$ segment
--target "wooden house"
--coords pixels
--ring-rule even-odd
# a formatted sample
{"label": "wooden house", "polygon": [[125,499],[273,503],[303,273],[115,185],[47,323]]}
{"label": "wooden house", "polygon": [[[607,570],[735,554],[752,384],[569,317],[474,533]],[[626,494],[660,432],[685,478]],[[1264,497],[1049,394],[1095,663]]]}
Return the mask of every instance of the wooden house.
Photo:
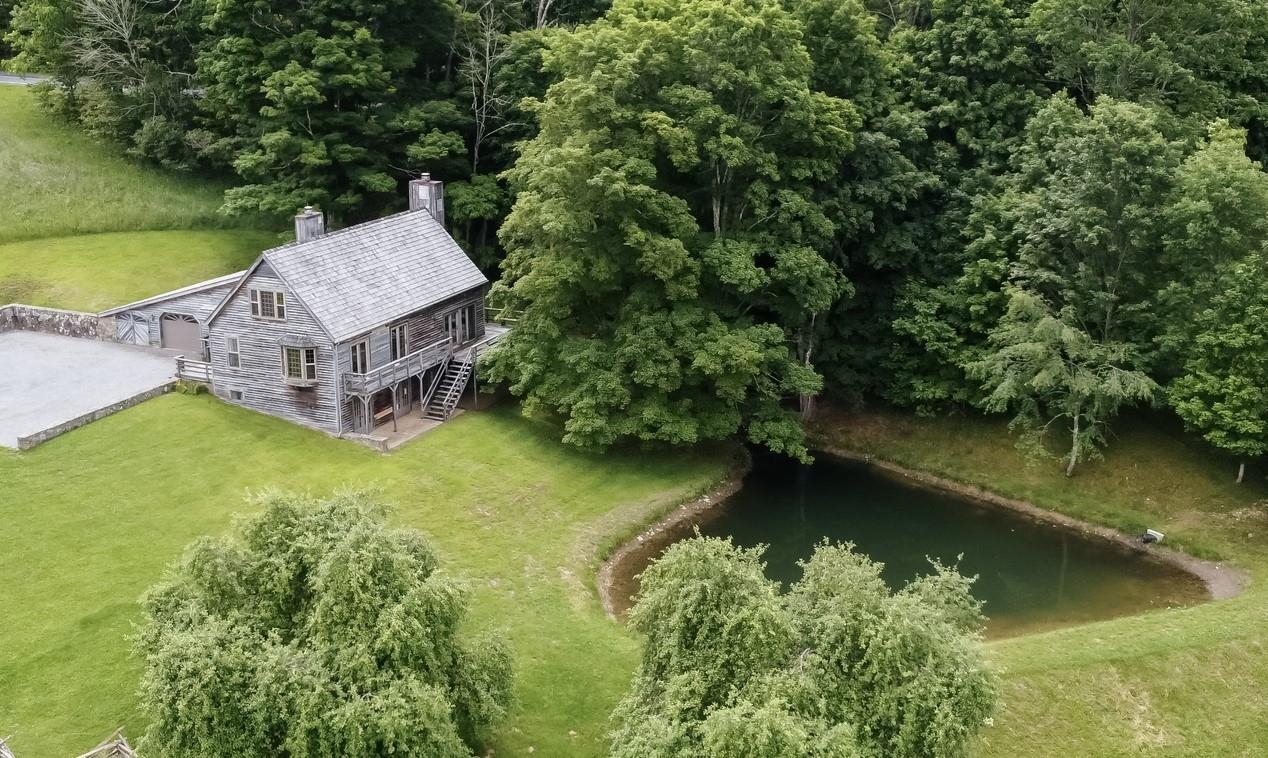
{"label": "wooden house", "polygon": [[443,227],[443,185],[426,176],[410,183],[410,211],[326,233],[322,214],[309,208],[296,217],[296,242],[264,251],[247,270],[110,310],[122,337],[126,329],[136,342],[183,350],[179,373],[207,381],[215,394],[229,401],[336,434],[366,434],[412,409],[441,421],[449,416],[472,375],[477,354],[506,330],[485,324],[484,297],[488,281]]}

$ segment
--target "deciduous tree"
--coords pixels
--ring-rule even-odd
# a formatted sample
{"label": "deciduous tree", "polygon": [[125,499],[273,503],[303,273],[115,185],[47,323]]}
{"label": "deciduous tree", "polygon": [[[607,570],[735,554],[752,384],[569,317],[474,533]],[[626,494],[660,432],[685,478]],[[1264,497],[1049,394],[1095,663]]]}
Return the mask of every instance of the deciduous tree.
{"label": "deciduous tree", "polygon": [[1233,266],[1268,243],[1268,173],[1246,156],[1247,133],[1220,120],[1210,127],[1207,139],[1177,170],[1171,195],[1159,211],[1164,225],[1161,253],[1164,273],[1153,314],[1160,323],[1158,331],[1163,361],[1160,370],[1164,376],[1174,376],[1198,333],[1197,316],[1208,308]]}
{"label": "deciduous tree", "polygon": [[322,500],[272,493],[255,500],[264,512],[241,521],[229,537],[197,540],[166,578],[144,597],[145,622],[136,641],[145,664],[140,697],[151,722],[141,746],[147,756],[191,758],[233,755],[378,757],[391,755],[430,758],[469,756],[490,727],[505,714],[510,695],[511,673],[508,653],[500,641],[465,637],[459,629],[465,606],[462,588],[442,571],[430,543],[418,532],[384,526],[382,508],[364,494],[348,493]]}
{"label": "deciduous tree", "polygon": [[763,573],[760,549],[739,549],[726,540],[696,538],[675,544],[643,574],[641,595],[631,613],[631,623],[646,635],[643,659],[630,690],[617,709],[612,754],[618,758],[667,758],[719,756],[891,756],[901,758],[962,756],[994,705],[994,682],[979,645],[980,605],[969,593],[971,581],[942,566],[892,594],[880,577],[880,566],[846,546],[822,544],[803,566],[804,576],[785,596]]}
{"label": "deciduous tree", "polygon": [[1256,252],[1237,264],[1220,280],[1222,287],[1209,307],[1199,315],[1183,373],[1170,388],[1169,397],[1177,412],[1189,428],[1202,434],[1208,442],[1240,459],[1238,482],[1242,482],[1246,460],[1268,453],[1268,286],[1268,257]]}
{"label": "deciduous tree", "polygon": [[359,0],[282,1],[214,0],[204,21],[209,38],[198,59],[198,78],[205,91],[201,103],[223,137],[210,150],[232,165],[245,183],[226,194],[226,210],[286,215],[307,204],[318,205],[339,217],[353,219],[374,214],[395,201],[406,169],[428,167],[443,175],[439,162],[452,157],[458,166],[465,166],[465,146],[460,132],[467,119],[457,107],[445,107],[439,95],[452,90],[455,73],[449,53],[459,12],[452,0],[390,0],[370,4]]}
{"label": "deciduous tree", "polygon": [[559,413],[570,443],[602,446],[626,437],[682,444],[723,437],[743,428],[750,441],[793,454],[804,454],[797,417],[784,401],[818,391],[820,380],[809,364],[814,321],[842,292],[842,274],[822,255],[834,228],[815,196],[814,184],[830,177],[851,147],[857,116],[848,103],[810,90],[811,67],[796,19],[778,5],[750,0],[619,0],[602,20],[553,39],[545,62],[560,78],[536,109],[541,128],[509,175],[518,199],[500,234],[510,253],[503,268],[508,302],[524,316],[488,362],[490,375],[524,398],[525,410]]}

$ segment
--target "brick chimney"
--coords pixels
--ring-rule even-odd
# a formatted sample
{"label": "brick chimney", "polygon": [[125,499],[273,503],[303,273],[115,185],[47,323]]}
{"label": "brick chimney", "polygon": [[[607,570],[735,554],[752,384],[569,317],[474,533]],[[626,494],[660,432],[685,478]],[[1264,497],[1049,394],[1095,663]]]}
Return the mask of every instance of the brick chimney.
{"label": "brick chimney", "polygon": [[438,221],[444,225],[444,187],[443,182],[432,180],[429,173],[422,173],[419,179],[413,180],[409,183],[409,207],[410,211],[426,210]]}
{"label": "brick chimney", "polygon": [[324,215],[310,206],[306,206],[303,211],[295,216],[295,229],[297,242],[301,243],[311,241],[325,234]]}

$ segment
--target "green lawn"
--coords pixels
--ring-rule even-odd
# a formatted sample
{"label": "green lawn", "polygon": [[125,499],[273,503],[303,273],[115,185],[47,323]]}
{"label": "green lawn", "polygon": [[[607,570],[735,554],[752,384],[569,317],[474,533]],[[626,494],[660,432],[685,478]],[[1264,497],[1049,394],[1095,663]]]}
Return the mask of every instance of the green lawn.
{"label": "green lawn", "polygon": [[275,233],[238,230],[202,230],[96,234],[30,240],[0,245],[0,304],[15,302],[95,312],[245,268],[262,250],[280,243]]}
{"label": "green lawn", "polygon": [[[124,640],[136,615],[135,600],[191,538],[224,530],[246,491],[273,486],[323,491],[349,484],[375,483],[398,508],[395,519],[431,532],[449,566],[469,582],[474,595],[473,627],[504,629],[516,650],[518,707],[493,744],[496,754],[601,755],[609,711],[627,684],[637,657],[638,640],[602,615],[593,591],[593,572],[600,547],[717,481],[729,460],[722,450],[662,455],[626,450],[591,456],[563,448],[550,430],[518,417],[512,408],[467,414],[388,457],[202,396],[175,395],[147,403],[22,454],[0,451],[0,520],[7,536],[0,554],[0,606],[6,610],[4,645],[0,647],[0,732],[13,733],[20,756],[60,756],[86,749],[122,723],[134,735],[143,727],[132,696],[139,667]],[[1268,671],[1268,595],[1257,581],[1237,599],[990,643],[990,656],[1004,673],[1000,708],[975,749],[978,756],[1258,756],[1268,754],[1268,699],[1261,697]],[[1147,522],[1196,552],[1233,561],[1257,578],[1268,569],[1268,491],[1259,472],[1237,487],[1229,463],[1148,419],[1122,424],[1108,458],[1066,481],[1057,465],[1027,467],[1013,448],[1002,423],[972,418],[918,419],[898,414],[827,415],[819,434],[824,443],[871,453],[1132,531]]]}
{"label": "green lawn", "polygon": [[3,643],[0,647],[0,734],[14,734],[13,747],[20,757],[69,756],[88,749],[122,724],[134,736],[144,727],[133,698],[140,666],[124,640],[137,616],[136,599],[195,536],[224,531],[249,490],[276,486],[323,492],[345,485],[376,484],[398,508],[395,519],[433,534],[446,565],[469,581],[474,597],[473,627],[504,629],[515,647],[518,701],[515,714],[493,744],[497,754],[600,755],[605,751],[608,712],[627,686],[639,649],[634,637],[602,614],[592,583],[599,546],[715,483],[726,472],[728,456],[722,451],[659,455],[630,451],[591,456],[564,448],[552,431],[518,417],[513,408],[465,414],[389,457],[203,396],[171,395],[143,404],[24,453],[0,452],[0,608],[4,609]]}
{"label": "green lawn", "polygon": [[1087,464],[1066,480],[1058,463],[1028,466],[1014,448],[1004,421],[969,417],[922,419],[895,413],[844,414],[828,412],[815,433],[820,444],[858,451],[972,484],[1075,516],[1138,534],[1147,525],[1165,532],[1169,543],[1207,557],[1228,560],[1250,572],[1253,583],[1242,597],[1181,610],[1149,614],[990,643],[991,658],[1005,672],[999,712],[977,746],[978,756],[1199,756],[1268,756],[1268,699],[1262,695],[1268,682],[1268,596],[1260,578],[1268,573],[1268,492],[1262,467],[1249,471],[1246,485],[1235,485],[1235,464],[1173,429],[1165,418],[1151,415],[1121,421],[1104,462]]}
{"label": "green lawn", "polygon": [[39,109],[32,94],[24,87],[0,87],[0,217],[0,243],[44,237],[104,232],[222,227],[232,225],[217,212],[226,184],[146,167],[122,157],[119,147],[100,145],[69,125],[60,123]]}
{"label": "green lawn", "polygon": [[259,251],[279,243],[277,234],[244,230],[259,219],[228,219],[217,212],[226,185],[194,176],[164,171],[127,160],[116,146],[100,144],[40,110],[31,92],[24,87],[0,87],[0,248],[0,304],[12,302],[96,311],[246,267]]}

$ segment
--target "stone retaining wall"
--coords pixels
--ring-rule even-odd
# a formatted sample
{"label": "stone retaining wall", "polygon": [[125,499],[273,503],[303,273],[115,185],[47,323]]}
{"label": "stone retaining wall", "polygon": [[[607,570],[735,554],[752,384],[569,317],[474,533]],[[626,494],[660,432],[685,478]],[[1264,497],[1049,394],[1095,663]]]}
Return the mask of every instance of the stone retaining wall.
{"label": "stone retaining wall", "polygon": [[132,407],[150,399],[170,392],[176,385],[175,380],[165,384],[95,410],[72,419],[32,434],[18,437],[17,444],[19,450],[25,451],[56,437],[118,412]]}
{"label": "stone retaining wall", "polygon": [[116,342],[117,331],[114,318],[90,313],[18,304],[0,305],[0,333],[8,331],[30,331],[111,342]]}

